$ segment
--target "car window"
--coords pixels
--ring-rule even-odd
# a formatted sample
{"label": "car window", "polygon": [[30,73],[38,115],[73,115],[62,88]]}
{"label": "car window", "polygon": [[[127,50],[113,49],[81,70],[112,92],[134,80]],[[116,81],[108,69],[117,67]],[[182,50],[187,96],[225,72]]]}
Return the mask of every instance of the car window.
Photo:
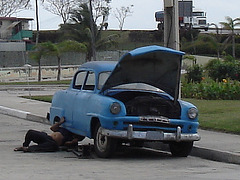
{"label": "car window", "polygon": [[83,72],[80,72],[76,75],[74,84],[73,88],[77,89],[81,89],[84,83],[85,77],[86,79],[87,72],[85,71],[81,71]]}
{"label": "car window", "polygon": [[83,90],[94,90],[95,86],[95,73],[91,71],[89,71],[88,74],[85,85],[84,84]]}
{"label": "car window", "polygon": [[99,74],[99,80],[98,85],[98,89],[101,89],[104,84],[111,73],[111,71],[106,71],[108,72],[103,72]]}
{"label": "car window", "polygon": [[112,88],[115,89],[128,89],[139,90],[154,91],[161,92],[165,92],[160,89],[150,85],[143,83],[130,83],[128,84],[119,85]]}

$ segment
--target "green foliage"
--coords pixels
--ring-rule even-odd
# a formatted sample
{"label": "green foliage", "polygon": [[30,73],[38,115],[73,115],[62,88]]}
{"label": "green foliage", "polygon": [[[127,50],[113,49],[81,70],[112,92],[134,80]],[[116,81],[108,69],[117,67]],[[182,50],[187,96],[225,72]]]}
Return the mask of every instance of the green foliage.
{"label": "green foliage", "polygon": [[42,57],[44,57],[50,55],[55,55],[57,51],[57,50],[54,44],[50,42],[45,42],[43,43],[39,43],[38,45],[34,46],[33,51],[30,52],[30,58],[37,61],[39,63]]}
{"label": "green foliage", "polygon": [[212,80],[205,80],[200,83],[196,83],[192,82],[191,83],[183,82],[182,87],[182,97],[187,98],[205,99],[208,100],[240,100],[240,82],[238,81],[232,81],[225,79],[224,78],[223,82],[216,82]]}
{"label": "green foliage", "polygon": [[216,59],[209,61],[209,62],[206,67],[208,74],[208,76],[214,80],[222,81],[222,79],[226,79],[228,78],[234,80],[240,80],[240,62],[231,58],[229,55],[225,61],[218,60]]}
{"label": "green foliage", "polygon": [[[83,43],[86,45],[86,60],[89,61],[94,55],[95,49],[100,50],[105,50],[110,47],[112,46],[116,46],[117,42],[116,39],[120,37],[119,36],[115,34],[111,34],[110,36],[103,38],[101,37],[103,26],[104,28],[104,21],[110,10],[108,6],[100,6],[100,5],[96,0],[96,5],[93,1],[93,6],[94,12],[92,13],[98,13],[94,15],[94,20],[91,24],[91,9],[89,9],[88,3],[82,3],[81,1],[79,7],[73,10],[71,16],[69,23],[68,23],[61,25],[60,31],[62,32],[62,39],[60,40],[74,40],[78,42]],[[98,26],[97,25],[97,19],[100,17],[104,18],[103,19],[102,23]],[[103,0],[107,3],[111,2],[108,0]]]}
{"label": "green foliage", "polygon": [[130,31],[129,34],[129,40],[132,42],[154,42],[163,41],[164,36],[163,35],[163,31]]}
{"label": "green foliage", "polygon": [[[239,58],[240,56],[240,44],[235,44],[235,56]],[[232,54],[232,45],[227,45],[226,49],[225,50],[226,54]]]}
{"label": "green foliage", "polygon": [[61,53],[61,54],[65,52],[86,52],[87,50],[87,48],[85,44],[77,42],[78,41],[69,40],[65,40],[67,41],[62,41],[64,42],[59,43],[56,45],[58,49],[59,53]]}
{"label": "green foliage", "polygon": [[23,98],[36,100],[40,101],[47,102],[51,103],[52,101],[52,97],[54,96],[50,95],[43,95],[41,96],[22,96]]}
{"label": "green foliage", "polygon": [[87,49],[85,45],[81,43],[79,43],[75,41],[69,40],[67,40],[60,43],[56,44],[49,42],[40,43],[36,46],[34,46],[34,50],[30,52],[30,57],[38,62],[39,62],[42,57],[51,56],[57,56],[59,57],[62,53],[69,52],[86,52],[86,48]]}
{"label": "green foliage", "polygon": [[[62,34],[59,30],[47,30],[43,31],[40,31],[39,34],[39,42],[41,43],[51,41],[49,42],[55,43],[59,42],[61,38]],[[36,39],[36,31],[33,31],[33,38],[31,39]]]}
{"label": "green foliage", "polygon": [[182,51],[186,52],[190,54],[199,54],[203,55],[212,54],[216,54],[216,48],[212,43],[208,42],[201,41],[197,41],[197,42],[185,44],[186,45],[182,47]]}
{"label": "green foliage", "polygon": [[199,64],[194,64],[194,65],[187,68],[187,73],[186,77],[188,82],[201,82],[203,75],[203,70],[202,66],[198,65]]}
{"label": "green foliage", "polygon": [[184,39],[190,42],[193,42],[191,41],[196,40],[200,32],[199,30],[193,29],[180,29],[180,38],[181,40]]}

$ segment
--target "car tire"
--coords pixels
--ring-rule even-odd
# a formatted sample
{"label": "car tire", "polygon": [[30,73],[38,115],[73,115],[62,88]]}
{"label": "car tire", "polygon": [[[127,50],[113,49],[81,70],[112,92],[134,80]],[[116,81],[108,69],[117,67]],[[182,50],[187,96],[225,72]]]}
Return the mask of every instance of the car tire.
{"label": "car tire", "polygon": [[170,150],[172,155],[178,157],[187,157],[190,153],[192,149],[193,145],[193,142],[171,142],[169,145]]}
{"label": "car tire", "polygon": [[112,138],[106,136],[101,134],[101,129],[102,129],[99,123],[96,126],[94,134],[94,149],[97,156],[101,158],[107,158],[111,157],[114,153],[116,149],[117,142],[116,139]]}

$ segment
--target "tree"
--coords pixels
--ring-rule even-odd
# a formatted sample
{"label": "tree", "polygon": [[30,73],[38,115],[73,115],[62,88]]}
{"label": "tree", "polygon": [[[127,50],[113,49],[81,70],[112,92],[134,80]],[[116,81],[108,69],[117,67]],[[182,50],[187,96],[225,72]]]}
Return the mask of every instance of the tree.
{"label": "tree", "polygon": [[55,45],[56,46],[54,54],[55,55],[57,56],[58,64],[58,70],[57,79],[59,82],[61,75],[61,58],[64,53],[69,52],[85,52],[87,51],[87,47],[83,44],[76,41],[66,40],[68,41],[64,41]]}
{"label": "tree", "polygon": [[45,43],[41,43],[37,44],[34,48],[34,51],[30,52],[30,58],[31,58],[37,62],[38,64],[38,80],[40,83],[41,79],[41,61],[42,57],[46,57],[47,55],[51,55],[52,53],[56,51],[56,49],[54,45],[50,42],[43,42]]}
{"label": "tree", "polygon": [[61,63],[62,55],[67,52],[86,52],[86,48],[87,49],[85,45],[81,43],[79,43],[75,41],[67,40],[69,41],[64,41],[60,43],[56,44],[50,42],[40,43],[34,47],[35,49],[35,51],[33,51],[30,53],[30,57],[38,62],[39,70],[38,77],[38,81],[41,81],[41,59],[44,57],[52,56],[56,56],[57,57],[58,67],[57,79],[59,82],[61,75]]}
{"label": "tree", "polygon": [[45,0],[43,4],[44,9],[56,15],[61,17],[64,24],[65,24],[70,17],[70,14],[72,11],[76,6],[77,5],[76,0]]}
{"label": "tree", "polygon": [[[101,39],[101,32],[104,26],[104,23],[107,18],[110,9],[109,6],[110,1],[108,0],[90,0],[88,5],[88,3],[86,3],[80,4],[78,8],[77,8],[73,11],[70,19],[69,22],[64,25],[63,26],[62,24],[60,29],[63,33],[65,39],[70,39],[75,40],[79,42],[84,42],[87,46],[87,51],[86,60],[89,61],[92,59],[94,60],[96,59],[96,55],[94,53],[95,49],[106,47],[110,45],[110,44],[114,44],[114,38],[117,38],[117,36],[113,36],[105,38],[105,40]],[[100,3],[98,4],[96,3],[100,1],[105,2],[106,7],[103,6],[104,3]],[[99,27],[97,24],[100,20]],[[91,9],[90,7],[92,7],[92,11]]]}
{"label": "tree", "polygon": [[0,0],[0,16],[3,17],[11,16],[12,14],[22,11],[22,10],[30,8],[30,0]]}
{"label": "tree", "polygon": [[220,24],[224,26],[222,27],[230,31],[229,37],[232,37],[232,55],[235,59],[235,27],[240,25],[240,18],[232,19],[231,17],[227,16],[226,18],[227,22],[220,22]]}
{"label": "tree", "polygon": [[216,30],[216,34],[215,37],[212,33],[211,36],[213,41],[212,41],[216,48],[217,54],[217,59],[221,58],[220,57],[220,41],[219,34],[219,30],[218,26],[214,23],[211,23],[210,26],[213,25],[214,25]]}
{"label": "tree", "polygon": [[109,14],[111,7],[110,9],[110,4],[111,0],[89,0],[90,3],[91,1],[92,10],[93,20],[96,25],[99,19],[100,22],[100,29],[105,24],[108,18]]}
{"label": "tree", "polygon": [[[103,28],[106,23],[105,22],[109,14],[110,8],[109,3],[110,5],[111,0],[89,0],[89,11],[90,23],[91,41],[91,49],[92,53],[91,54],[94,61],[96,60],[96,40],[98,35],[99,37]],[[96,30],[95,26],[97,25],[97,21],[101,16],[102,18],[98,32]],[[93,13],[93,9],[94,11],[96,13]]]}
{"label": "tree", "polygon": [[115,16],[119,23],[119,27],[122,32],[123,26],[125,21],[128,16],[132,16],[130,15],[134,12],[132,11],[131,10],[133,6],[133,5],[126,7],[122,6],[119,10],[117,7],[115,13],[114,11],[114,16]]}

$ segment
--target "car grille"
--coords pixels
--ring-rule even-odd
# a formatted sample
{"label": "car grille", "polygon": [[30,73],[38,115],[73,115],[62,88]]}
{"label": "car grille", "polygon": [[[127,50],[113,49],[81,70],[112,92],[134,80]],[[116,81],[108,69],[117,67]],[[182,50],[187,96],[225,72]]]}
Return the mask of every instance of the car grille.
{"label": "car grille", "polygon": [[136,122],[124,122],[124,129],[127,130],[128,125],[131,124],[133,125],[133,130],[138,131],[155,131],[172,132],[176,132],[176,129],[179,125],[182,129],[182,125],[176,124],[171,124],[168,118],[162,116],[156,117],[151,117],[145,116],[147,117],[140,117],[140,121]]}

